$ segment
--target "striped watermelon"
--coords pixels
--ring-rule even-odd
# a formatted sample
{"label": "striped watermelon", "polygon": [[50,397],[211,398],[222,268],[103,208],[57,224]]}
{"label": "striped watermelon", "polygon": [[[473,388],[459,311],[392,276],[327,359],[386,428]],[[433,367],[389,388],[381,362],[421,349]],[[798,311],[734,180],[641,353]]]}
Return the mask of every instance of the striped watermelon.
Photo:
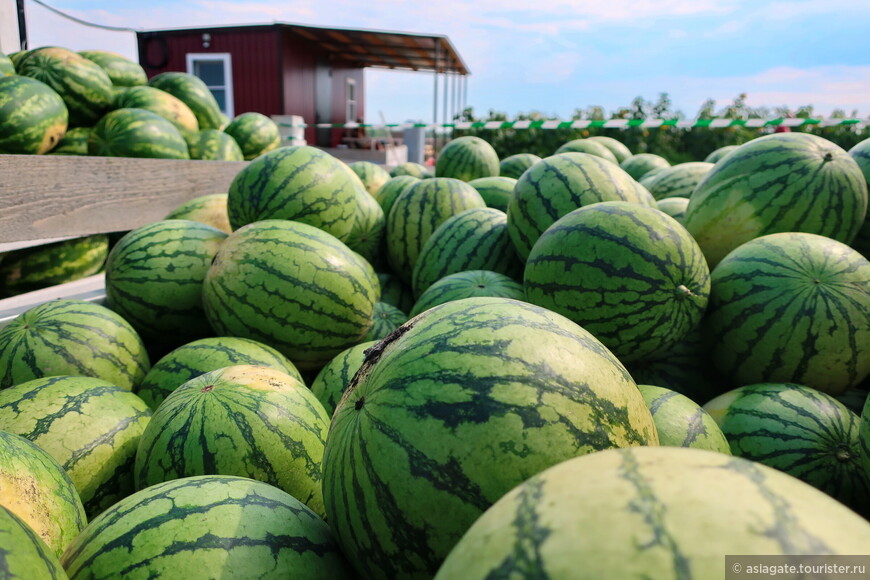
{"label": "striped watermelon", "polygon": [[123,237],[113,248],[106,264],[105,287],[109,307],[125,318],[145,340],[176,345],[213,334],[202,307],[202,287],[204,278],[227,234],[203,223],[190,220],[162,220],[134,229]]}
{"label": "striped watermelon", "polygon": [[32,50],[22,50],[14,52],[8,54],[9,58],[16,70],[18,66],[31,51]]}
{"label": "striped watermelon", "polygon": [[377,300],[377,279],[372,280],[370,266],[358,257],[336,238],[316,228],[299,222],[282,220],[266,220],[251,224],[233,232],[223,244],[205,278],[203,300],[208,319],[218,334],[251,338],[276,348],[302,370],[312,370],[320,367],[346,348],[362,340],[371,325],[374,304]]}
{"label": "striped watermelon", "polygon": [[189,159],[188,145],[176,126],[155,113],[142,109],[126,108],[115,110],[103,116],[95,126],[89,140],[88,151],[90,155],[113,157],[159,158],[170,159]]}
{"label": "striped watermelon", "polygon": [[436,281],[450,274],[470,270],[491,270],[516,279],[522,279],[523,264],[516,255],[508,231],[507,216],[499,210],[490,208],[474,208],[459,213],[444,221],[431,235],[421,249],[412,273],[412,290],[417,298]]}
{"label": "striped watermelon", "polygon": [[[0,430],[0,506],[5,507],[31,528],[56,556],[60,556],[67,546],[87,523],[85,512],[80,498],[73,483],[62,467],[45,450],[23,437]],[[5,539],[1,545],[5,548],[7,544]]]}
{"label": "striped watermelon", "polygon": [[476,179],[469,182],[480,194],[487,206],[501,211],[506,212],[511,197],[517,180],[513,178],[501,176],[495,176],[491,177],[485,177]]}
{"label": "striped watermelon", "polygon": [[542,159],[538,156],[530,153],[520,153],[505,158],[500,161],[500,166],[499,175],[505,177],[517,179],[528,169]]}
{"label": "striped watermelon", "polygon": [[[861,169],[867,183],[870,185],[870,139],[866,139],[853,147],[849,150],[849,155],[854,159]],[[851,245],[870,260],[870,210],[868,213]]]}
{"label": "striped watermelon", "polygon": [[607,448],[658,443],[652,419],[637,388],[619,361],[589,333],[557,314],[523,302],[496,298],[471,298],[438,306],[411,320],[369,352],[334,413],[324,456],[324,497],[328,518],[343,550],[360,575],[369,578],[408,578],[434,574],[443,559],[473,521],[508,490],[536,473],[568,458]]}
{"label": "striped watermelon", "polygon": [[463,136],[451,140],[441,151],[436,162],[435,173],[437,177],[458,179],[467,182],[479,178],[499,175],[499,158],[493,147],[486,140],[473,136]]}
{"label": "striped watermelon", "polygon": [[238,365],[210,371],[185,383],[169,394],[157,409],[143,434],[136,454],[134,476],[139,489],[169,480],[198,475],[233,475],[252,478],[274,485],[298,499],[319,515],[323,516],[323,499],[321,487],[322,457],[330,419],[316,397],[302,382],[278,370],[260,366]]}
{"label": "striped watermelon", "polygon": [[84,50],[77,53],[89,60],[99,65],[108,75],[113,85],[117,87],[131,87],[147,84],[147,76],[143,68],[137,63],[122,55],[113,52],[101,50]]}
{"label": "striped watermelon", "polygon": [[348,236],[353,228],[357,204],[357,185],[351,178],[352,174],[341,161],[318,149],[308,146],[282,147],[263,155],[249,164],[238,173],[230,186],[227,205],[230,222],[234,229],[257,221],[274,219],[293,220],[317,227],[342,240]]}
{"label": "striped watermelon", "polygon": [[9,76],[17,74],[15,70],[14,65],[10,57],[4,53],[0,51],[0,76]]}
{"label": "striped watermelon", "polygon": [[228,234],[232,232],[227,212],[227,193],[215,193],[196,197],[178,206],[163,219],[170,220],[174,219],[191,220],[203,223]]}
{"label": "striped watermelon", "polygon": [[394,331],[408,320],[409,316],[392,305],[382,302],[376,302],[374,306],[373,323],[364,339],[366,341],[372,341],[381,340]]}
{"label": "striped watermelon", "polygon": [[638,180],[638,183],[643,186],[649,190],[654,184],[658,176],[668,168],[662,167],[657,168],[653,169],[643,175],[643,177]]}
{"label": "striped watermelon", "polygon": [[374,196],[383,209],[385,216],[388,216],[393,204],[400,194],[420,179],[409,175],[401,175],[396,177],[391,177],[377,192]]}
{"label": "striped watermelon", "polygon": [[121,501],[88,525],[64,554],[61,560],[71,580],[144,580],[152,578],[184,578],[188,580],[210,580],[218,578],[286,578],[343,580],[351,577],[328,526],[301,502],[277,488],[251,479],[223,476],[199,476],[162,483],[143,490]]}
{"label": "striped watermelon", "polygon": [[847,153],[831,142],[814,135],[796,132],[771,134],[746,143],[715,165],[698,185],[691,197],[685,220],[686,226],[701,246],[712,268],[734,248],[756,237],[779,232],[796,231],[824,235],[848,244],[855,238],[864,220],[868,203],[867,186],[859,166]]}
{"label": "striped watermelon", "polygon": [[94,130],[90,127],[75,127],[67,130],[54,148],[48,153],[55,155],[77,155],[84,156],[88,155],[88,145],[91,133]]}
{"label": "striped watermelon", "polygon": [[224,128],[224,132],[234,138],[241,149],[245,160],[251,160],[265,153],[278,148],[281,144],[280,130],[274,121],[261,113],[253,112],[247,112],[237,116]]}
{"label": "striped watermelon", "polygon": [[183,384],[201,375],[224,367],[240,365],[254,365],[272,368],[303,382],[303,378],[292,362],[276,350],[264,344],[248,339],[233,337],[210,337],[197,340],[176,348],[156,362],[136,388],[136,394],[154,410],[170,393]]}
{"label": "striped watermelon", "polygon": [[132,472],[139,440],[151,416],[151,411],[141,399],[129,391],[98,378],[69,376],[37,379],[0,391],[0,429],[25,437],[49,453],[64,469],[76,487],[88,517],[93,517],[134,491]]}
{"label": "striped watermelon", "polygon": [[62,580],[67,578],[58,558],[39,536],[23,521],[11,511],[0,504],[0,535],[3,539],[3,547],[0,551],[0,577],[11,580],[17,579],[40,580]]}
{"label": "striped watermelon", "polygon": [[710,290],[710,274],[701,250],[685,229],[671,217],[657,210],[629,202],[604,202],[579,208],[559,219],[542,234],[529,254],[524,273],[524,288],[528,301],[566,316],[592,333],[625,362],[629,362],[649,357],[675,344],[700,325],[707,303]]}
{"label": "striped watermelon", "polygon": [[382,186],[391,179],[389,172],[380,165],[366,161],[357,161],[347,164],[360,179],[364,184],[366,191],[374,197]]}
{"label": "striped watermelon", "polygon": [[185,135],[187,141],[191,159],[202,160],[243,161],[244,157],[241,149],[235,139],[226,133],[215,129],[207,129],[191,134]]}
{"label": "striped watermelon", "polygon": [[66,375],[94,376],[129,390],[142,379],[150,367],[148,356],[141,339],[130,324],[116,313],[101,305],[80,300],[58,299],[31,308],[18,316],[0,331],[0,390],[37,378]]}
{"label": "striped watermelon", "polygon": [[114,107],[118,109],[127,108],[134,108],[148,110],[171,122],[180,132],[188,131],[195,132],[199,130],[197,118],[186,104],[174,96],[162,90],[148,86],[135,86],[124,90],[115,100]]}
{"label": "striped watermelon", "polygon": [[584,138],[580,138],[569,141],[560,146],[554,153],[557,154],[571,152],[585,153],[603,158],[615,164],[619,164],[616,157],[607,146],[599,142],[589,140]]}
{"label": "striped watermelon", "polygon": [[109,252],[108,238],[104,233],[27,248],[10,252],[0,265],[0,296],[11,296],[80,279],[97,273],[104,265]]}
{"label": "striped watermelon", "polygon": [[655,179],[652,185],[647,187],[656,200],[675,197],[689,198],[697,185],[701,180],[713,167],[713,163],[695,162],[690,162],[679,164],[663,169],[655,174]]}
{"label": "striped watermelon", "polygon": [[704,160],[704,162],[712,163],[716,163],[725,156],[729,153],[738,148],[738,145],[728,145],[726,146],[720,147],[710,152]]}
{"label": "striped watermelon", "polygon": [[685,214],[689,202],[688,198],[680,197],[670,197],[659,200],[656,204],[656,209],[660,210],[673,218],[684,226]]}
{"label": "striped watermelon", "polygon": [[712,293],[703,331],[712,348],[713,363],[736,385],[770,382],[792,382],[813,387],[834,396],[860,383],[870,372],[870,351],[865,346],[870,343],[870,262],[850,247],[826,237],[804,233],[778,233],[754,239],[731,252],[711,273]]}
{"label": "striped watermelon", "polygon": [[162,90],[176,97],[185,103],[191,110],[197,119],[200,130],[211,129],[221,130],[226,126],[225,119],[214,96],[203,81],[194,75],[181,72],[163,72],[149,79],[148,85]]}
{"label": "striped watermelon", "polygon": [[359,343],[341,352],[322,368],[311,383],[310,389],[322,404],[328,415],[332,416],[345,390],[364,361],[366,350],[378,344],[378,340],[372,340]]}
{"label": "striped watermelon", "polygon": [[519,256],[525,260],[540,235],[559,218],[571,211],[583,206],[603,201],[628,201],[645,204],[646,192],[623,170],[599,157],[581,153],[565,153],[545,158],[523,174],[518,180],[507,211],[509,233]]}
{"label": "striped watermelon", "polygon": [[720,579],[741,577],[726,567],[726,555],[782,555],[811,556],[864,554],[870,542],[870,524],[823,493],[791,477],[757,463],[711,451],[670,447],[640,447],[605,451],[569,460],[533,477],[509,493],[477,520],[440,569],[435,580],[510,578],[546,578],[550,580],[653,579]]}
{"label": "striped watermelon", "polygon": [[731,454],[729,443],[716,421],[708,412],[697,403],[677,392],[666,388],[650,385],[638,384],[638,388],[651,412],[659,438],[660,446],[689,447]]}
{"label": "striped watermelon", "polygon": [[618,163],[621,163],[633,155],[632,153],[626,145],[620,141],[612,137],[600,135],[595,135],[587,138],[588,140],[602,144],[610,150],[616,158]]}
{"label": "striped watermelon", "polygon": [[823,491],[866,517],[870,516],[870,473],[865,470],[861,460],[859,433],[860,418],[831,396],[809,387],[788,383],[765,383],[744,386],[726,393],[707,403],[704,407],[716,420],[727,438],[734,455],[746,458],[783,471]]}
{"label": "striped watermelon", "polygon": [[652,170],[659,168],[666,168],[670,166],[670,162],[658,155],[647,153],[638,153],[620,162],[620,167],[628,173],[634,180],[639,180]]}
{"label": "striped watermelon", "polygon": [[870,474],[870,396],[865,401],[861,415],[861,419],[859,427],[859,434],[860,458],[863,463],[866,472]]}
{"label": "striped watermelon", "polygon": [[50,86],[63,100],[69,112],[69,124],[75,126],[91,126],[113,105],[112,81],[103,69],[97,64],[68,49],[56,47],[43,47],[31,51],[16,66],[18,74],[36,79]]}
{"label": "striped watermelon", "polygon": [[394,167],[390,172],[391,177],[405,176],[409,176],[421,179],[433,177],[430,169],[423,165],[413,162],[405,162]]}
{"label": "striped watermelon", "polygon": [[64,135],[68,125],[68,113],[66,105],[60,97],[51,87],[37,80],[22,76],[0,76],[0,154],[43,154],[55,147]]}
{"label": "striped watermelon", "polygon": [[525,295],[522,284],[501,273],[485,270],[469,270],[455,273],[445,276],[432,284],[422,293],[410,311],[410,316],[413,317],[435,306],[460,299],[475,297],[498,297],[524,301]]}
{"label": "striped watermelon", "polygon": [[345,241],[348,248],[360,254],[368,261],[373,264],[383,260],[384,246],[386,231],[386,219],[383,210],[375,198],[360,187],[356,193],[355,197],[357,205],[353,226]]}
{"label": "striped watermelon", "polygon": [[404,312],[408,312],[414,304],[414,299],[413,294],[410,288],[396,276],[388,273],[377,273],[381,290],[380,301],[393,306]]}

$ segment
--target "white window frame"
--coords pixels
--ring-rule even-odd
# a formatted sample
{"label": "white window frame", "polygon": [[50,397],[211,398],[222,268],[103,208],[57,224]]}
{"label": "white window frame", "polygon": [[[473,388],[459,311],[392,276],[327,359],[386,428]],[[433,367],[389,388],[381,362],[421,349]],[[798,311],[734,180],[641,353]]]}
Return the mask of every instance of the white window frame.
{"label": "white window frame", "polygon": [[[345,84],[345,114],[346,122],[356,123],[359,116],[359,103],[356,80],[348,77]],[[351,115],[351,105],[353,105],[354,113],[355,114]],[[350,98],[351,87],[353,91],[353,99]]]}
{"label": "white window frame", "polygon": [[226,111],[223,112],[232,120],[234,117],[234,105],[232,75],[232,58],[230,53],[186,53],[186,60],[187,72],[194,75],[194,62],[206,60],[215,61],[222,61],[224,70],[225,86],[213,88],[223,88],[226,92]]}

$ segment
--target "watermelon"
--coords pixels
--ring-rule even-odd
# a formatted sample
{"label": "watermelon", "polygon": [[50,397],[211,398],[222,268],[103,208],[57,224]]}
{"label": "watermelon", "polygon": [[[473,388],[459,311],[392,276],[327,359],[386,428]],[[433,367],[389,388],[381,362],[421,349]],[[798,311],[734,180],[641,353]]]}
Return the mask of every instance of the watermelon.
{"label": "watermelon", "polygon": [[203,223],[228,234],[232,231],[227,213],[227,193],[215,193],[196,197],[178,206],[163,219],[170,220],[174,219],[191,220]]}
{"label": "watermelon", "polygon": [[203,302],[208,319],[218,334],[251,338],[276,348],[302,370],[318,369],[343,350],[363,339],[372,323],[372,315],[378,292],[377,278],[372,279],[371,267],[333,236],[312,226],[295,221],[263,220],[236,230],[224,242],[206,276],[203,291]]}
{"label": "watermelon", "polygon": [[528,301],[566,316],[592,333],[625,362],[640,360],[672,346],[701,324],[710,291],[710,274],[701,250],[684,228],[672,218],[660,211],[633,203],[616,201],[589,205],[573,211],[558,220],[541,235],[529,254],[524,273],[524,288]]}
{"label": "watermelon", "polygon": [[666,388],[650,385],[638,384],[638,388],[651,412],[659,438],[660,446],[689,447],[731,454],[729,443],[716,421],[708,412],[697,403],[677,392]]}
{"label": "watermelon", "polygon": [[48,153],[55,155],[77,155],[84,156],[88,155],[88,143],[93,129],[89,127],[75,127],[67,130],[54,148]]}
{"label": "watermelon", "polygon": [[9,56],[2,52],[0,52],[0,76],[11,76],[17,74],[13,63]]}
{"label": "watermelon", "polygon": [[197,340],[181,346],[167,354],[156,362],[137,387],[136,394],[154,410],[170,393],[183,384],[207,372],[230,366],[243,365],[255,365],[273,368],[302,382],[303,378],[292,362],[276,350],[264,344],[248,339],[232,337],[210,337]]}
{"label": "watermelon", "polygon": [[656,173],[655,181],[648,189],[656,200],[675,197],[689,198],[697,185],[706,174],[713,168],[714,164],[701,162],[688,162],[671,166]]}
{"label": "watermelon", "polygon": [[147,76],[143,68],[139,64],[120,54],[103,50],[84,50],[77,53],[89,60],[99,65],[107,74],[115,87],[130,87],[142,85],[146,85],[148,80]]}
{"label": "watermelon", "polygon": [[408,320],[408,315],[391,305],[383,302],[376,302],[374,306],[373,323],[364,339],[366,341],[374,341],[382,339],[391,333]]}
{"label": "watermelon", "polygon": [[19,65],[26,57],[32,50],[21,50],[11,53],[9,53],[8,56],[13,65],[17,69]]}
{"label": "watermelon", "polygon": [[859,438],[860,458],[863,463],[866,472],[870,474],[870,396],[865,401],[861,415],[861,419],[859,427]]}
{"label": "watermelon", "polygon": [[37,80],[22,76],[0,76],[0,154],[43,154],[55,147],[64,135],[68,125],[68,110],[63,100],[51,87]]}
{"label": "watermelon", "polygon": [[278,148],[281,144],[281,138],[278,126],[272,119],[260,113],[254,112],[247,112],[237,116],[224,128],[224,132],[234,138],[241,149],[245,160],[251,160],[267,152]]}
{"label": "watermelon", "polygon": [[239,172],[230,186],[227,204],[230,223],[234,229],[257,221],[274,219],[293,220],[317,227],[342,240],[347,238],[353,228],[357,206],[357,183],[350,177],[354,175],[341,161],[318,149],[307,146],[283,147],[265,154],[250,163]]}
{"label": "watermelon", "polygon": [[284,578],[344,580],[351,577],[328,526],[301,502],[276,487],[246,478],[223,476],[199,476],[170,481],[142,490],[118,503],[89,524],[69,547],[61,560],[71,580],[111,580],[122,578],[129,580],[182,577],[188,580],[209,580],[217,578]]}
{"label": "watermelon", "polygon": [[400,194],[413,184],[420,180],[419,178],[408,175],[399,175],[401,176],[393,177],[380,188],[374,196],[383,210],[385,216],[388,216],[393,204]]}
{"label": "watermelon", "polygon": [[125,108],[115,110],[102,117],[94,128],[89,140],[88,151],[90,155],[113,157],[161,158],[168,159],[189,159],[187,142],[174,125],[155,113],[143,109]]}
{"label": "watermelon", "polygon": [[71,376],[56,376],[29,381],[0,391],[0,429],[25,437],[49,453],[63,467],[76,487],[88,517],[94,517],[117,501],[133,492],[132,472],[139,440],[151,416],[151,411],[141,399],[129,391],[98,378]]}
{"label": "watermelon", "polygon": [[321,486],[322,457],[330,418],[313,393],[299,380],[272,368],[248,365],[236,365],[208,372],[185,383],[169,394],[157,409],[142,436],[136,455],[134,477],[139,490],[169,480],[198,475],[235,475],[260,480],[280,488],[301,501],[317,514],[323,516],[323,502]]}
{"label": "watermelon", "polygon": [[103,267],[109,252],[108,237],[103,233],[17,250],[9,253],[0,265],[0,296],[11,296],[80,279],[97,273]]}
{"label": "watermelon", "polygon": [[738,145],[726,145],[718,148],[709,153],[703,162],[716,163],[725,156],[729,153],[738,148]]}
{"label": "watermelon", "polygon": [[479,178],[499,175],[499,159],[495,149],[486,141],[476,136],[463,136],[451,140],[441,151],[438,157],[435,168],[435,176],[443,178],[452,178],[467,182]]}
{"label": "watermelon", "polygon": [[[14,514],[35,532],[56,556],[60,556],[67,546],[87,523],[84,507],[73,483],[64,470],[52,456],[40,447],[23,437],[0,430],[0,505]],[[3,549],[8,545],[4,538]]]}
{"label": "watermelon", "polygon": [[12,580],[19,578],[31,580],[61,580],[67,578],[58,558],[39,536],[23,521],[11,511],[0,504],[0,535],[3,539],[3,547],[0,551],[0,577]]}
{"label": "watermelon", "polygon": [[171,122],[180,132],[188,131],[195,132],[199,130],[198,121],[188,106],[178,98],[162,90],[148,86],[135,86],[125,90],[116,97],[114,106],[118,109],[127,108],[134,108],[148,110]]}
{"label": "watermelon", "polygon": [[851,156],[833,143],[815,135],[794,132],[771,134],[746,143],[723,159],[702,179],[691,196],[685,219],[686,227],[699,243],[712,268],[733,249],[754,238],[773,233],[793,231],[823,235],[848,244],[855,238],[864,221],[868,203],[867,185],[860,168]]}
{"label": "watermelon", "polygon": [[145,340],[158,341],[176,346],[194,339],[211,335],[212,331],[202,307],[202,286],[205,275],[227,234],[203,223],[190,220],[161,220],[132,230],[115,245],[106,263],[105,288],[109,307],[125,318]]}
{"label": "watermelon", "polygon": [[589,140],[584,138],[580,138],[569,141],[560,146],[555,152],[555,154],[571,152],[585,153],[603,158],[615,164],[619,164],[616,157],[607,146],[599,142]]}
{"label": "watermelon", "polygon": [[415,316],[435,306],[460,299],[475,297],[499,297],[517,300],[525,300],[525,294],[522,284],[503,274],[486,270],[468,270],[451,274],[439,279],[427,288],[420,296],[410,311],[410,317]]}
{"label": "watermelon", "polygon": [[470,270],[488,270],[497,272],[515,279],[522,279],[523,264],[516,255],[508,233],[507,216],[499,210],[488,208],[476,208],[463,211],[444,221],[431,235],[421,249],[412,273],[412,290],[417,298],[436,281],[450,274]]}
{"label": "watermelon", "polygon": [[671,447],[641,447],[606,451],[572,459],[538,474],[511,491],[476,521],[440,568],[435,580],[479,580],[495,578],[546,578],[550,580],[653,579],[678,578],[717,579],[741,577],[725,567],[727,555],[763,555],[762,566],[779,562],[769,559],[774,555],[814,556],[864,554],[870,542],[870,523],[812,487],[778,471],[747,460],[705,450]]}
{"label": "watermelon", "polygon": [[673,218],[682,225],[684,225],[685,213],[689,202],[688,198],[680,197],[670,197],[659,200],[656,204],[656,209],[660,210]]}
{"label": "watermelon", "polygon": [[375,198],[360,187],[357,191],[355,196],[357,204],[353,226],[345,241],[347,247],[358,253],[371,263],[376,263],[383,258],[385,236],[386,232],[386,219],[383,210]]}
{"label": "watermelon", "polygon": [[233,137],[222,131],[214,129],[207,129],[191,134],[186,134],[190,157],[191,159],[202,160],[243,161],[244,157],[241,149]]}
{"label": "watermelon", "polygon": [[788,383],[763,383],[743,386],[728,392],[707,403],[703,406],[717,421],[729,443],[733,454],[781,470],[823,491],[866,517],[870,516],[870,473],[865,470],[860,457],[859,427],[860,418],[831,396],[809,387]]}
{"label": "watermelon", "polygon": [[837,395],[858,384],[870,373],[870,351],[865,346],[870,343],[870,262],[850,247],[826,237],[804,233],[778,233],[756,238],[733,250],[711,273],[712,292],[703,332],[712,349],[712,359],[717,368],[737,386],[764,382],[791,382],[816,388],[831,395]]}
{"label": "watermelon", "polygon": [[393,306],[404,312],[409,312],[414,303],[414,299],[413,294],[410,288],[396,276],[388,273],[377,273],[381,290],[380,301]]}
{"label": "watermelon", "polygon": [[633,155],[626,145],[620,141],[612,137],[600,135],[595,135],[587,138],[588,140],[602,144],[610,150],[616,158],[618,163],[621,163]]}
{"label": "watermelon", "polygon": [[365,358],[366,351],[378,343],[377,339],[360,343],[341,352],[322,368],[311,383],[311,391],[322,404],[328,415],[332,416],[346,388],[350,383],[356,373],[362,365]]}
{"label": "watermelon", "polygon": [[543,159],[523,174],[518,180],[507,210],[508,230],[519,257],[525,260],[540,235],[559,218],[571,211],[583,206],[603,201],[628,201],[645,204],[645,191],[623,170],[599,157],[581,153],[563,153]]}
{"label": "watermelon", "polygon": [[657,168],[666,168],[670,166],[670,162],[658,155],[649,153],[638,153],[620,162],[620,167],[628,173],[634,180],[639,180],[647,173]]}
{"label": "watermelon", "polygon": [[528,169],[542,159],[538,156],[530,153],[520,153],[505,158],[500,161],[500,166],[499,175],[505,177],[517,179]]}
{"label": "watermelon", "polygon": [[390,172],[391,177],[405,176],[409,176],[421,179],[432,177],[430,169],[423,165],[413,162],[406,162],[398,165],[391,169]]}
{"label": "watermelon", "polygon": [[495,176],[491,177],[485,177],[476,179],[469,182],[480,194],[487,206],[501,211],[506,213],[510,199],[513,194],[513,190],[516,183],[516,179],[502,176]]}
{"label": "watermelon", "polygon": [[366,161],[357,161],[347,164],[361,180],[369,194],[375,196],[382,186],[391,179],[389,172],[380,165]]}
{"label": "watermelon", "polygon": [[471,298],[437,306],[414,318],[369,351],[333,415],[324,458],[324,497],[327,515],[344,553],[363,578],[404,578],[430,576],[474,520],[511,488],[542,470],[571,457],[613,447],[658,443],[652,419],[634,382],[616,358],[589,333],[558,314],[519,301],[497,298]]}
{"label": "watermelon", "polygon": [[160,89],[178,98],[188,106],[195,116],[200,130],[211,129],[221,130],[226,126],[224,117],[214,96],[203,81],[194,75],[181,72],[163,72],[149,79],[148,85],[155,88]]}
{"label": "watermelon", "polygon": [[643,186],[649,190],[654,184],[658,176],[662,173],[670,167],[657,167],[647,172],[638,180],[637,180],[639,184]]}
{"label": "watermelon", "polygon": [[426,241],[439,226],[449,218],[465,210],[473,208],[484,208],[485,204],[481,196],[473,187],[462,181],[454,178],[438,177],[416,182],[403,192],[394,202],[387,217],[386,245],[388,262],[393,272],[406,283],[411,283],[413,268]]}
{"label": "watermelon", "polygon": [[[867,139],[853,146],[848,153],[854,159],[861,169],[867,183],[870,185],[870,139]],[[851,245],[870,260],[870,211],[869,211]]]}

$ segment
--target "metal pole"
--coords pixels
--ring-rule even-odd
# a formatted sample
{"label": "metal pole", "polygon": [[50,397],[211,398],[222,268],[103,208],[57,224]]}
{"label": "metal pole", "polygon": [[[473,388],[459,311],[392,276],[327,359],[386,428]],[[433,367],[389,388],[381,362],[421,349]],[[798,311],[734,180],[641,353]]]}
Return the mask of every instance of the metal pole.
{"label": "metal pole", "polygon": [[[443,123],[448,123],[448,101],[449,99],[448,86],[447,84],[449,79],[448,74],[446,68],[443,73],[444,77],[443,106]],[[444,137],[444,143],[446,144],[447,140],[447,136],[446,129],[442,129]]]}
{"label": "metal pole", "polygon": [[18,21],[20,45],[21,50],[27,50],[27,32],[25,11],[24,0],[17,0],[17,7]]}
{"label": "metal pole", "polygon": [[[433,105],[433,125],[437,125],[438,119],[438,79],[440,55],[440,42],[437,38],[433,39],[435,43],[434,72],[434,82]],[[437,140],[438,134],[437,129],[433,129],[433,149],[437,149]]]}

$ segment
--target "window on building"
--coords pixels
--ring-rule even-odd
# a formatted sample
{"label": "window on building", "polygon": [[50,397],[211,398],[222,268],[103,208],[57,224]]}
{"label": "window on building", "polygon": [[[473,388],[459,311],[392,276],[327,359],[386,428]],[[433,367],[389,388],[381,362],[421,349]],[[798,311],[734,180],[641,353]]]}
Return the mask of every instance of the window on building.
{"label": "window on building", "polygon": [[358,119],[358,104],[356,86],[356,81],[353,79],[346,79],[346,121],[351,122],[356,122]]}
{"label": "window on building", "polygon": [[234,118],[234,111],[232,81],[232,70],[231,55],[227,53],[187,53],[187,72],[196,76],[202,80],[214,95],[222,112],[230,118]]}

